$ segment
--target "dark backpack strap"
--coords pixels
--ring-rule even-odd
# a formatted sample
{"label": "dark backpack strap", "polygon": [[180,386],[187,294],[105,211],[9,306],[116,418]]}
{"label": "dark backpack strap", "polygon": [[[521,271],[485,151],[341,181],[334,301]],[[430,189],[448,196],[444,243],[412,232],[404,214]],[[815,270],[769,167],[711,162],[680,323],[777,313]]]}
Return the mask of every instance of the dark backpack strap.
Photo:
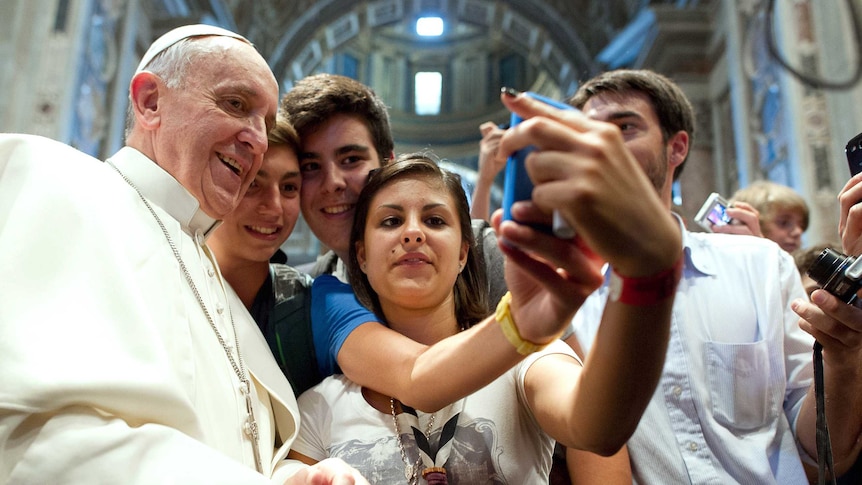
{"label": "dark backpack strap", "polygon": [[264,335],[280,367],[290,383],[296,396],[320,382],[322,378],[319,372],[314,344],[311,320],[311,290],[312,278],[287,265],[271,265],[274,293],[277,300],[270,316],[270,335]]}

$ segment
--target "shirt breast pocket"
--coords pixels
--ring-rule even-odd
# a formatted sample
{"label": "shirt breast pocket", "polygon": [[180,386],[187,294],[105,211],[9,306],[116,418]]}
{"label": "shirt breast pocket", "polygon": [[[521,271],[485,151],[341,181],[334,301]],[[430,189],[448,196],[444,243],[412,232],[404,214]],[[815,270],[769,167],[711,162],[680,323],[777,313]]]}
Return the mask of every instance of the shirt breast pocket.
{"label": "shirt breast pocket", "polygon": [[769,351],[766,340],[752,343],[731,343],[707,342],[706,347],[707,368],[713,415],[718,422],[727,428],[744,431],[757,429],[767,424],[777,415],[782,387],[773,382],[773,371],[770,367]]}

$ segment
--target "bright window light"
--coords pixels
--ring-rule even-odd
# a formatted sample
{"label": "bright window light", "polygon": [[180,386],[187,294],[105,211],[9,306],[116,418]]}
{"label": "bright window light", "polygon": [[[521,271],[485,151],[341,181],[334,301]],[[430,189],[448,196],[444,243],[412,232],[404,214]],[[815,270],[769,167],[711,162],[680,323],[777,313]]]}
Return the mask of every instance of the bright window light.
{"label": "bright window light", "polygon": [[440,113],[442,89],[442,74],[439,72],[417,72],[415,76],[415,110],[417,115],[437,115]]}
{"label": "bright window light", "polygon": [[444,27],[443,19],[439,17],[420,17],[416,23],[416,31],[419,36],[438,36],[442,35]]}

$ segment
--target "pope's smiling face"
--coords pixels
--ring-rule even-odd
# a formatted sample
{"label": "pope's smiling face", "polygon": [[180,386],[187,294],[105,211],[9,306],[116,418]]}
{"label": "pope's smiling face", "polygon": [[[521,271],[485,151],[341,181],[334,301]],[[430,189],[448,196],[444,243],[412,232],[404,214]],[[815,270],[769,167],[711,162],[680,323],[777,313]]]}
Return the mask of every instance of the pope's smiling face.
{"label": "pope's smiling face", "polygon": [[186,81],[179,86],[169,88],[160,80],[158,107],[158,128],[152,136],[155,160],[197,198],[203,211],[213,218],[221,219],[235,208],[260,167],[267,144],[267,133],[274,124],[278,103],[278,85],[268,65],[252,46],[236,39],[224,37],[208,37],[194,41],[215,44],[218,54],[205,54],[193,59],[187,69]]}

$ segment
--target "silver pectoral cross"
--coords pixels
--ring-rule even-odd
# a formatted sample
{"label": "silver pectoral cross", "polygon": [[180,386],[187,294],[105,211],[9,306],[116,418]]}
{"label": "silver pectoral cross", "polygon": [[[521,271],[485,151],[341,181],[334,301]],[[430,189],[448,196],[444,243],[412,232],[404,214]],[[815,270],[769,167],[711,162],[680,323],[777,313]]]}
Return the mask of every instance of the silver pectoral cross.
{"label": "silver pectoral cross", "polygon": [[248,416],[243,427],[244,433],[251,439],[256,467],[258,472],[263,473],[262,464],[259,447],[259,433],[254,414],[253,402],[251,397],[249,381],[247,379],[242,381],[241,391],[245,398]]}

